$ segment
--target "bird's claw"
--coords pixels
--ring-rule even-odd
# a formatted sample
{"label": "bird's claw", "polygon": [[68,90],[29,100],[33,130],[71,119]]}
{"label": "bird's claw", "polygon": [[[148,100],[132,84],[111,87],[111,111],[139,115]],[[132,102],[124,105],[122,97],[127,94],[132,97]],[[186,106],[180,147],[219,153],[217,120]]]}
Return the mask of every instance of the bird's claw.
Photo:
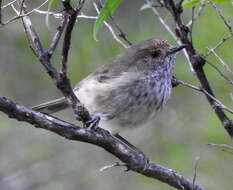
{"label": "bird's claw", "polygon": [[100,116],[92,116],[92,118],[85,123],[85,128],[87,128],[89,130],[94,130],[98,128],[98,125],[100,120]]}

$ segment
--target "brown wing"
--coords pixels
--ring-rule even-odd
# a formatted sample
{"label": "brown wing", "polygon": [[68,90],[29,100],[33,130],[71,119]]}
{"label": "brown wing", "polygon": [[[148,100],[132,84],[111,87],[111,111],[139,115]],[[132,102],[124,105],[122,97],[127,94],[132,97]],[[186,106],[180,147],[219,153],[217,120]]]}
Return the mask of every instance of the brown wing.
{"label": "brown wing", "polygon": [[137,48],[131,49],[133,48],[128,48],[130,49],[127,49],[122,53],[111,60],[107,62],[99,68],[94,72],[89,75],[77,84],[74,89],[78,89],[86,80],[92,79],[96,80],[101,83],[107,82],[109,80],[119,77],[122,73],[126,72],[130,72],[137,71],[137,65],[139,60],[142,60],[142,56],[143,56],[147,55],[141,51],[137,51],[139,50]]}

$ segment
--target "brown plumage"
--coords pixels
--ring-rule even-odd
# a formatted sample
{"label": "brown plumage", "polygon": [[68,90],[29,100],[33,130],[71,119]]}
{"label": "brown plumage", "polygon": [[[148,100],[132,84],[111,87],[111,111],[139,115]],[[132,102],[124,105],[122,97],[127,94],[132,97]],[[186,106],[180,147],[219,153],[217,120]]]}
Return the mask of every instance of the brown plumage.
{"label": "brown plumage", "polygon": [[[169,98],[171,93],[171,86],[172,72],[175,61],[175,53],[186,46],[172,46],[166,41],[161,39],[153,38],[141,42],[126,49],[122,53],[106,63],[94,72],[89,75],[81,81],[75,86],[74,91],[78,98],[86,107],[92,115],[101,117],[100,127],[110,126],[115,129],[119,127],[134,127],[143,124],[147,121],[159,111]],[[56,100],[34,107],[35,110],[50,114],[64,109],[70,107],[64,97]]]}

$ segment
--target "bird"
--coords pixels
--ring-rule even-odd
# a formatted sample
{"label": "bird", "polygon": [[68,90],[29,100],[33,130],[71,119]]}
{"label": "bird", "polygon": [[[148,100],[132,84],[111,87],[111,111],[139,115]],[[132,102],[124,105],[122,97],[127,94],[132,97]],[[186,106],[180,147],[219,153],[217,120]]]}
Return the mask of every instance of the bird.
{"label": "bird", "polygon": [[[90,74],[79,82],[73,89],[74,93],[80,101],[87,109],[90,112],[91,116],[100,118],[99,126],[109,130],[112,132],[118,132],[123,129],[131,129],[145,124],[152,118],[154,118],[167,102],[171,95],[173,70],[176,59],[176,53],[188,45],[170,45],[168,41],[160,38],[151,38],[139,42],[126,49],[120,54],[105,63],[94,72]],[[52,114],[70,107],[70,105],[64,96],[63,97],[34,107],[31,109],[48,114]]]}

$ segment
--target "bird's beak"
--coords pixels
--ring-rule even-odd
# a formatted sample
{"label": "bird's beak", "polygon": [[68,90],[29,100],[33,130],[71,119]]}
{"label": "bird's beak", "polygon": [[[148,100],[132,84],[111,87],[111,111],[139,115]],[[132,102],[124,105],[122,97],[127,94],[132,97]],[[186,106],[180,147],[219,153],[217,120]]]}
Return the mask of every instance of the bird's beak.
{"label": "bird's beak", "polygon": [[180,45],[172,46],[171,49],[170,47],[167,53],[167,55],[173,54],[179,51],[188,46],[188,44],[184,44]]}

